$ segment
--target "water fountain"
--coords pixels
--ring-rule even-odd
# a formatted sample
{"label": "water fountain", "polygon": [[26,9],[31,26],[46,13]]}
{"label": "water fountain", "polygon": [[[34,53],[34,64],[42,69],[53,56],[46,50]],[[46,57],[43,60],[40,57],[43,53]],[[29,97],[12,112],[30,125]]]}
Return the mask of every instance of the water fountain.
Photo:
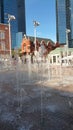
{"label": "water fountain", "polygon": [[[38,113],[40,113],[40,123],[41,125],[44,124],[45,120],[44,116],[44,111],[48,109],[52,112],[55,113],[54,109],[55,110],[57,109],[57,105],[52,103],[52,104],[50,103],[49,105],[45,103],[45,98],[47,103],[49,99],[49,96],[51,99],[52,95],[49,90],[50,90],[48,86],[47,88],[45,84],[49,85],[48,84],[52,79],[60,77],[62,81],[62,69],[60,64],[60,68],[56,68],[56,72],[53,70],[51,65],[48,59],[48,56],[46,60],[43,58],[41,52],[36,56],[36,59],[34,63],[31,63],[31,56],[29,55],[26,56],[26,63],[23,64],[20,59],[19,59],[15,65],[15,67],[13,66],[14,69],[8,69],[10,70],[6,72],[6,70],[5,69],[5,74],[10,74],[5,76],[13,75],[13,85],[13,87],[11,83],[10,86],[8,89],[9,92],[11,92],[7,94],[9,95],[10,94],[12,95],[8,101],[7,107],[9,104],[14,105],[15,105],[14,107],[16,115],[13,115],[12,120],[12,122],[15,117],[16,122],[18,118],[18,120],[19,120],[22,125],[21,128],[19,125],[19,129],[29,129],[27,126],[27,124],[32,124],[33,127],[34,123],[34,120],[31,120],[35,118],[34,117],[37,118],[37,112]],[[12,83],[10,78],[9,77],[5,77],[4,76],[0,78],[0,84],[2,85],[3,82],[7,82]],[[0,93],[4,92],[6,91],[1,89],[4,89],[0,87]],[[24,125],[23,120],[26,120],[25,126]],[[14,100],[10,103],[10,99]],[[69,105],[71,105],[71,102],[69,102]],[[8,112],[10,112],[11,109],[7,111]],[[24,115],[24,119],[22,119],[23,115]],[[31,119],[30,120],[29,114],[31,117]],[[14,116],[19,116],[17,118]],[[28,121],[27,122],[27,117],[28,119]],[[56,77],[54,76],[55,74],[56,76]],[[13,114],[11,113],[11,114],[9,116]],[[9,78],[9,82],[8,79],[8,78]],[[26,109],[26,113],[25,111]],[[32,116],[33,115],[33,117]],[[25,127],[26,126],[26,128]]]}

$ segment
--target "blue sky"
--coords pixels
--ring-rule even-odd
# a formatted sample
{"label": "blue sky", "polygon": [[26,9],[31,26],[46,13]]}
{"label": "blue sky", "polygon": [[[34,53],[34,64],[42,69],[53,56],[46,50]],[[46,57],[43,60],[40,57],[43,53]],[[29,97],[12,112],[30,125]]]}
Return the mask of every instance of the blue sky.
{"label": "blue sky", "polygon": [[39,25],[36,29],[37,33],[37,37],[41,37],[48,38],[52,39],[55,43],[56,41],[56,15],[55,4],[55,0],[25,0],[26,8],[26,31],[27,35],[34,36],[34,31],[33,20],[35,20],[39,22],[40,22],[40,27]]}

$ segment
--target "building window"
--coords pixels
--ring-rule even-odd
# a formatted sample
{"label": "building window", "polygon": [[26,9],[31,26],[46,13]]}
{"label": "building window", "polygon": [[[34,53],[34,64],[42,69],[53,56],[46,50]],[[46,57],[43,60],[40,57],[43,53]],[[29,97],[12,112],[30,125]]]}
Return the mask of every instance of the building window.
{"label": "building window", "polygon": [[68,53],[69,57],[71,55],[71,51],[69,51]]}
{"label": "building window", "polygon": [[29,51],[30,50],[30,46],[28,46]]}
{"label": "building window", "polygon": [[1,43],[1,50],[5,51],[5,42],[3,40]]}
{"label": "building window", "polygon": [[52,63],[52,57],[50,60],[50,63]]}
{"label": "building window", "polygon": [[24,45],[24,51],[26,51],[26,45]]}
{"label": "building window", "polygon": [[5,39],[5,32],[4,31],[0,31],[0,39]]}
{"label": "building window", "polygon": [[58,54],[57,59],[58,63],[60,63],[60,56]]}
{"label": "building window", "polygon": [[53,63],[56,63],[56,56],[53,56]]}
{"label": "building window", "polygon": [[63,58],[63,54],[64,55],[62,50],[61,53],[61,58]]}

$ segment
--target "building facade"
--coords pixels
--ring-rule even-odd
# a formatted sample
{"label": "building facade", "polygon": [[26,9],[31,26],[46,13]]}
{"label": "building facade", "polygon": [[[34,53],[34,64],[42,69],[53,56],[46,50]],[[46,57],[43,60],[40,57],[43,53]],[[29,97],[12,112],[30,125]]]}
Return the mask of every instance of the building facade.
{"label": "building facade", "polygon": [[73,5],[73,0],[56,0],[56,24],[57,36],[57,40],[60,44],[64,45],[67,44],[66,41],[67,40],[66,37],[66,29],[69,29],[70,31],[68,34],[68,47],[71,48],[73,47],[73,7],[72,9]]}
{"label": "building facade", "polygon": [[9,28],[8,24],[0,24],[0,56],[4,54],[7,55],[11,54],[10,53],[10,49],[9,38]]}
{"label": "building facade", "polygon": [[12,48],[16,47],[16,33],[19,32],[24,32],[26,35],[26,25],[25,10],[25,0],[0,0],[0,22],[3,23],[7,24],[8,23],[8,19],[6,18],[8,18],[8,14],[13,15],[14,15],[16,19],[13,21],[14,20],[10,21],[11,27],[11,35],[12,39],[11,37],[12,41]]}

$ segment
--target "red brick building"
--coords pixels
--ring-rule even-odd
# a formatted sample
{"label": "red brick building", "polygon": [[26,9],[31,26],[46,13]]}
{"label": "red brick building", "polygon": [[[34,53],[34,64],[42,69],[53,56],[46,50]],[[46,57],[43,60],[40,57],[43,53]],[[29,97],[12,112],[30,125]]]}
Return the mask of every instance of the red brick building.
{"label": "red brick building", "polygon": [[31,43],[30,39],[24,38],[23,37],[21,47],[22,53],[30,54],[31,50],[30,47],[31,49]]}
{"label": "red brick building", "polygon": [[0,55],[3,55],[10,54],[10,50],[9,41],[9,28],[8,24],[4,24],[0,23]]}

